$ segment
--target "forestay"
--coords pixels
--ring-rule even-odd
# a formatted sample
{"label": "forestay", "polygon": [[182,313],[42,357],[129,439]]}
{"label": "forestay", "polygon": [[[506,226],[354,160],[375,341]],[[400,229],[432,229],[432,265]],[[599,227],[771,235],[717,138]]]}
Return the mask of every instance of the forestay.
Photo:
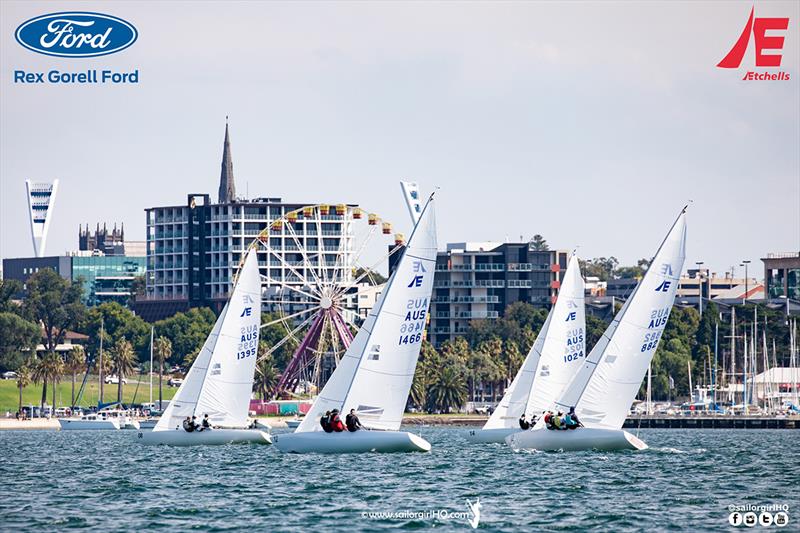
{"label": "forestay", "polygon": [[659,343],[672,308],[685,257],[686,225],[684,208],[657,252],[645,275],[620,311],[608,327],[558,401],[556,407],[565,411],[574,406],[584,426],[617,429],[621,428]]}
{"label": "forestay", "polygon": [[432,197],[428,201],[408,241],[405,251],[380,298],[361,327],[358,333],[296,432],[320,431],[319,419],[327,410],[339,409],[343,415],[353,407],[366,428],[396,430],[400,427],[422,342],[434,279],[437,244],[434,202]]}
{"label": "forestay", "polygon": [[517,427],[519,417],[524,413],[538,415],[553,404],[585,356],[585,320],[584,285],[577,257],[573,254],[565,272],[558,298],[514,380],[507,389],[502,400],[483,429],[509,428]]}
{"label": "forestay", "polygon": [[207,413],[212,425],[236,428],[246,426],[257,356],[261,309],[260,278],[255,250],[249,250],[231,296],[181,386],[154,429],[158,431],[178,428],[187,416],[197,416],[199,420]]}

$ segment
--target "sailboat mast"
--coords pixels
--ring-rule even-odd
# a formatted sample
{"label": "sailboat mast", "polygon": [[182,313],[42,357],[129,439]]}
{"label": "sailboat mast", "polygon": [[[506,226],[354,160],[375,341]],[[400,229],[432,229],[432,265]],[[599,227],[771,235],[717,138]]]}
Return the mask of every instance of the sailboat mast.
{"label": "sailboat mast", "polygon": [[749,402],[748,401],[748,392],[747,388],[748,376],[748,353],[747,332],[746,323],[745,325],[744,330],[743,347],[744,345],[743,352],[743,406],[744,414],[747,414]]}
{"label": "sailboat mast", "polygon": [[151,405],[153,401],[153,382],[152,378],[153,372],[153,346],[154,328],[155,327],[151,326],[150,345],[150,355],[149,378],[150,393],[149,402]]}
{"label": "sailboat mast", "polygon": [[651,370],[652,364],[648,365],[647,378],[647,400],[646,411],[648,415],[652,414],[652,406],[651,383]]}
{"label": "sailboat mast", "polygon": [[728,389],[729,395],[729,401],[731,405],[735,405],[735,391],[731,388],[731,384],[737,384],[736,371],[736,359],[735,355],[736,351],[736,330],[735,307],[731,307],[731,325],[730,348],[731,353],[730,356],[730,377]]}
{"label": "sailboat mast", "polygon": [[718,321],[715,321],[715,327],[714,350],[714,358],[712,370],[712,384],[713,396],[714,408],[716,411],[717,399],[717,376],[718,354],[718,345],[719,323]]}
{"label": "sailboat mast", "polygon": [[98,408],[103,402],[103,368],[104,364],[103,357],[103,349],[104,327],[104,321],[101,315],[101,330],[100,334],[99,355],[98,361],[99,377],[99,389]]}

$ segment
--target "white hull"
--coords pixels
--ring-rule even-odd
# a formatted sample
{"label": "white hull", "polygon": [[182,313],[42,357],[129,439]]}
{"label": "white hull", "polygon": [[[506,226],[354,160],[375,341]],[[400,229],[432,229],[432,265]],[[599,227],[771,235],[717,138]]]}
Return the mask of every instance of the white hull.
{"label": "white hull", "polygon": [[524,449],[532,449],[544,451],[565,451],[600,450],[604,451],[615,450],[642,450],[648,447],[645,443],[633,435],[621,429],[579,428],[575,430],[555,430],[541,429],[516,432],[506,438],[506,443],[515,450]]}
{"label": "white hull", "polygon": [[212,429],[203,431],[187,432],[183,430],[141,431],[137,434],[137,442],[147,445],[165,445],[182,446],[205,445],[220,445],[238,443],[272,444],[270,435],[259,430],[239,429]]}
{"label": "white hull", "polygon": [[296,429],[302,422],[302,420],[288,420],[285,422],[287,427],[291,429]]}
{"label": "white hull", "polygon": [[158,419],[148,419],[140,421],[139,422],[140,429],[153,429],[156,425],[158,421]]}
{"label": "white hull", "polygon": [[125,426],[121,429],[140,429],[140,422],[136,420],[130,419],[129,419],[125,421]]}
{"label": "white hull", "polygon": [[430,443],[418,436],[407,432],[395,431],[375,431],[362,430],[355,432],[327,433],[320,431],[283,434],[273,436],[276,447],[282,452],[293,453],[357,453],[380,452],[384,453],[399,452],[425,452],[430,451],[431,447]]}
{"label": "white hull", "polygon": [[485,443],[504,443],[507,436],[520,431],[520,428],[494,428],[492,429],[481,429],[469,430],[466,436],[467,440],[472,443],[476,443],[480,444]]}
{"label": "white hull", "polygon": [[119,430],[120,428],[118,419],[95,420],[87,420],[72,418],[63,418],[58,420],[61,428],[61,430]]}

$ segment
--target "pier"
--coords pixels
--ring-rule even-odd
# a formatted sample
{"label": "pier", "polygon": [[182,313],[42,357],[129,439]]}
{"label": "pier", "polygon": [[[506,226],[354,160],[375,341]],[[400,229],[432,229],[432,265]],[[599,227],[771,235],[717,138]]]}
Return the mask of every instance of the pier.
{"label": "pier", "polygon": [[800,416],[785,417],[749,415],[724,416],[726,415],[690,416],[643,415],[626,418],[623,428],[628,429],[642,428],[649,429],[800,429]]}

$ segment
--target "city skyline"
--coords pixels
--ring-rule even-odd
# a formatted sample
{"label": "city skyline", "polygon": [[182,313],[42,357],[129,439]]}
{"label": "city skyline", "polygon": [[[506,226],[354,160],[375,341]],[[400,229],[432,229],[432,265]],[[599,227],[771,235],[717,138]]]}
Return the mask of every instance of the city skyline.
{"label": "city skyline", "polygon": [[[1,203],[0,256],[33,256],[25,222],[24,181],[62,181],[48,244],[50,255],[77,248],[74,229],[80,224],[125,223],[130,240],[145,240],[145,207],[183,204],[188,193],[215,193],[218,187],[225,119],[229,115],[238,195],[280,197],[286,202],[357,203],[381,214],[406,233],[410,224],[397,182],[418,180],[424,194],[439,186],[440,242],[527,240],[539,232],[553,248],[579,248],[580,257],[616,256],[624,266],[653,254],[668,226],[690,198],[687,268],[699,261],[721,275],[745,259],[751,260],[750,276],[761,277],[761,256],[800,249],[800,105],[798,95],[798,25],[787,30],[781,69],[791,74],[789,82],[744,82],[739,72],[715,68],[739,34],[750,8],[740,2],[684,5],[572,4],[525,4],[486,9],[479,5],[434,4],[413,11],[400,4],[203,4],[194,8],[190,22],[182,21],[180,4],[167,4],[157,10],[136,3],[88,4],[86,9],[110,12],[134,23],[142,35],[132,48],[113,56],[80,61],[42,57],[17,45],[12,34],[19,23],[53,8],[34,2],[2,4],[0,181]],[[139,86],[21,86],[13,84],[12,70],[76,70],[91,68],[140,69]],[[800,17],[797,3],[758,3],[761,16]],[[237,18],[237,35],[214,21]],[[682,28],[682,39],[674,41],[674,27]],[[752,65],[752,44],[743,62]]]}

